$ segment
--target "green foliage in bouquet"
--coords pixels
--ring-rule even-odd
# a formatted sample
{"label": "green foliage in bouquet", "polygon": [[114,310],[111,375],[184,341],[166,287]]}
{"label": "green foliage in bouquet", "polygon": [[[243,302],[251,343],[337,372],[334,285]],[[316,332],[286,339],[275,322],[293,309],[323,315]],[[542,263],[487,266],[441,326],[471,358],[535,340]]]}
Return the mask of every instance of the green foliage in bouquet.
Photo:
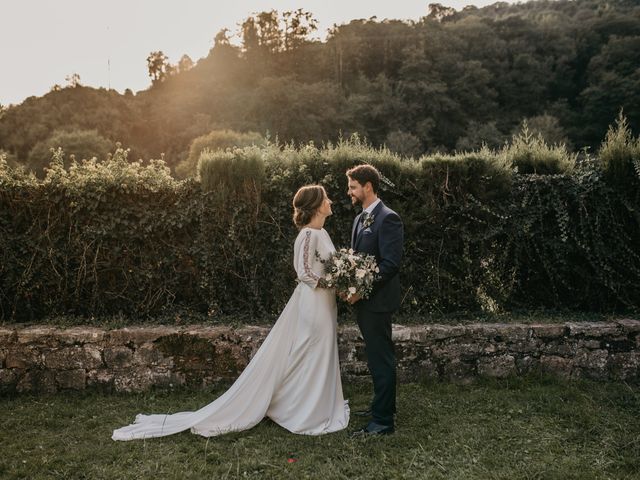
{"label": "green foliage in bouquet", "polygon": [[348,299],[356,294],[365,299],[369,297],[372,291],[374,282],[379,274],[379,269],[374,256],[356,252],[352,249],[342,248],[335,252],[326,260],[322,261],[325,268],[323,279],[329,288],[335,288],[337,292],[346,295]]}

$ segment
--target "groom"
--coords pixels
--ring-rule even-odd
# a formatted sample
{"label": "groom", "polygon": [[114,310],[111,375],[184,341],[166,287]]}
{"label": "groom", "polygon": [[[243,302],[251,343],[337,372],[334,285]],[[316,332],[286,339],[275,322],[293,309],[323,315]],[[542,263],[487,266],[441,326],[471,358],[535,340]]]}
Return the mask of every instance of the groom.
{"label": "groom", "polygon": [[399,272],[403,251],[403,224],[398,214],[384,205],[377,195],[380,182],[380,174],[373,166],[365,164],[356,166],[346,172],[348,179],[348,193],[354,205],[361,205],[364,211],[355,218],[352,229],[351,246],[355,251],[374,255],[380,270],[380,277],[374,284],[373,289],[368,299],[362,299],[356,295],[347,300],[355,307],[358,324],[364,339],[368,366],[373,380],[374,396],[370,411],[354,412],[354,415],[371,416],[371,421],[359,430],[355,431],[352,435],[381,435],[394,433],[394,414],[396,410],[396,361],[392,339],[391,316],[400,306],[400,293]]}

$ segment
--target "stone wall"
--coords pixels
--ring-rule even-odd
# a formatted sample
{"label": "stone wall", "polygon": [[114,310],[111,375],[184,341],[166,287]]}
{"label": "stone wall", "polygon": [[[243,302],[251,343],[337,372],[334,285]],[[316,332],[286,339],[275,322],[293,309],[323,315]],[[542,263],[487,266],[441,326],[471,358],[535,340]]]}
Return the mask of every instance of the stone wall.
{"label": "stone wall", "polygon": [[[108,330],[91,327],[58,328],[47,326],[0,328],[0,392],[54,392],[67,389],[99,388],[110,391],[144,391],[154,386],[171,388],[184,385],[201,388],[220,381],[230,381],[238,376],[269,331],[268,327],[233,328],[220,326],[208,327],[142,327]],[[405,382],[438,379],[467,383],[477,376],[505,377],[537,372],[554,374],[568,379],[575,378],[640,381],[640,321],[624,319],[608,323],[429,325],[409,326],[394,325],[393,333],[398,361],[399,380]],[[339,326],[339,347],[343,380],[350,381],[368,377],[363,341],[356,326]]]}

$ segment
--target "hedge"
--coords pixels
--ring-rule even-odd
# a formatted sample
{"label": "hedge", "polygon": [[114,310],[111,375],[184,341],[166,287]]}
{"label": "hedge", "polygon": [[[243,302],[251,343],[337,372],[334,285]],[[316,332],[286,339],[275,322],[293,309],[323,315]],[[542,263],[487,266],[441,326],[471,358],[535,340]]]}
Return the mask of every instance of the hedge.
{"label": "hedge", "polygon": [[[119,313],[144,318],[176,308],[189,308],[212,316],[230,313],[253,315],[275,314],[284,306],[296,282],[291,260],[296,230],[292,223],[291,199],[298,187],[311,183],[323,183],[333,201],[334,214],[325,225],[337,247],[348,245],[352,220],[356,212],[347,195],[346,169],[365,161],[377,167],[384,176],[380,197],[402,216],[405,226],[405,257],[402,271],[403,313],[420,315],[428,312],[497,311],[521,308],[565,308],[589,311],[634,311],[640,304],[640,146],[621,118],[608,134],[599,155],[577,158],[560,147],[520,138],[502,149],[423,157],[416,161],[401,158],[385,149],[374,149],[356,137],[331,145],[273,145],[201,153],[198,179],[175,180],[162,160],[130,162],[122,147],[104,161],[83,161],[65,169],[59,149],[43,181],[0,159],[0,313],[5,320],[21,321],[62,314],[93,316]],[[533,157],[538,173],[522,173],[516,164]]]}

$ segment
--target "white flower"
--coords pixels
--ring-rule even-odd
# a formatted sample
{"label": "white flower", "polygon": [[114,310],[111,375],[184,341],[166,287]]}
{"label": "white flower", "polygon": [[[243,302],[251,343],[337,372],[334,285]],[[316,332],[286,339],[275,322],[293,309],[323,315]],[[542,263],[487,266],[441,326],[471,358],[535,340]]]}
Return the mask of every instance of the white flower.
{"label": "white flower", "polygon": [[373,284],[376,278],[376,274],[374,270],[377,268],[375,257],[358,252],[356,252],[352,249],[341,248],[331,256],[326,266],[326,271],[328,284],[340,291],[345,292],[349,298],[355,295],[366,299],[371,292]]}
{"label": "white flower", "polygon": [[363,228],[367,228],[371,226],[374,223],[375,215],[365,212],[363,215],[363,219],[362,224]]}

